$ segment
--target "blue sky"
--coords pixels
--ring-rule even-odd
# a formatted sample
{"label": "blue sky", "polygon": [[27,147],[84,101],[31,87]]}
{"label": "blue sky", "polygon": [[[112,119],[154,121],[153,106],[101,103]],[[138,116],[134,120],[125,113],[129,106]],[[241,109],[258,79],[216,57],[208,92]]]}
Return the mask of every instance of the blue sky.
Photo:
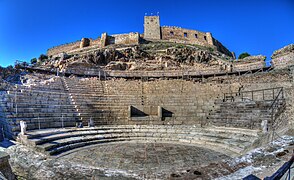
{"label": "blue sky", "polygon": [[238,55],[243,52],[247,52],[253,55],[264,54],[269,60],[273,51],[294,42],[294,0],[226,0],[222,1],[212,0],[180,0],[182,1],[171,0],[105,0],[101,1],[95,0],[0,0],[0,65],[5,66],[13,64],[15,60],[29,60],[46,52],[48,48],[61,44],[78,40],[84,37],[97,38],[103,32],[110,34],[132,32],[138,32],[143,33],[143,17],[145,13],[152,14],[159,12],[161,20],[161,25],[171,25],[203,31],[208,31],[212,33],[214,37],[224,44],[229,50],[233,51]]}

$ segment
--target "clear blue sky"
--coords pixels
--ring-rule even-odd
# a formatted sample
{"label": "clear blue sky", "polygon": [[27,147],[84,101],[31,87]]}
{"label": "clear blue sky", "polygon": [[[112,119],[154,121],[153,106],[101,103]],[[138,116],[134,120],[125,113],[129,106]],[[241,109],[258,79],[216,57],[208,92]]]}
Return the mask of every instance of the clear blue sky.
{"label": "clear blue sky", "polygon": [[143,33],[143,17],[145,13],[160,13],[161,25],[171,25],[203,31],[208,31],[212,33],[214,37],[224,44],[227,48],[239,54],[246,51],[253,55],[262,54],[266,55],[269,60],[273,51],[286,45],[294,42],[294,0],[226,0],[222,1],[212,0],[141,0],[102,0],[104,1],[93,0],[0,0],[0,65],[5,66],[13,64],[15,60],[24,60],[28,61],[34,57],[38,57],[41,53],[45,53],[48,48],[61,44],[78,40],[84,37],[98,38],[102,32],[106,32],[110,34],[131,32],[131,31]]}

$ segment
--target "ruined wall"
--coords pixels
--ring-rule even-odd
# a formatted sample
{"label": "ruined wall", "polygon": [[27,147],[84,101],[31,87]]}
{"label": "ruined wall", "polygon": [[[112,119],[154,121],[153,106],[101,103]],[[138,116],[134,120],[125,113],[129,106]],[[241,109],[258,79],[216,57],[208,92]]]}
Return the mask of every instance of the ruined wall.
{"label": "ruined wall", "polygon": [[47,50],[47,55],[49,56],[57,54],[64,52],[66,52],[76,49],[80,48],[80,45],[81,41],[78,41],[74,42],[58,46],[51,48]]}
{"label": "ruined wall", "polygon": [[172,42],[179,43],[184,43],[195,44],[203,46],[207,46],[210,47],[215,48],[219,51],[229,56],[233,57],[232,53],[224,46],[218,41],[211,36],[213,35],[209,32],[203,32],[195,30],[186,29],[178,27],[170,26],[163,26],[162,28],[161,26],[162,39],[164,40],[168,40]]}
{"label": "ruined wall", "polygon": [[112,35],[107,37],[107,42],[108,46],[110,44],[139,44],[139,33],[135,33],[131,32],[132,33],[124,34],[118,34]]}
{"label": "ruined wall", "polygon": [[235,58],[235,55],[231,52],[217,40],[213,38],[212,37],[213,41],[213,45],[217,48],[217,50],[225,54],[234,58]]}
{"label": "ruined wall", "polygon": [[264,68],[266,65],[265,61],[266,57],[261,55],[257,55],[259,56],[250,56],[243,59],[238,59],[238,60],[233,62],[233,71],[247,71],[251,70]]}
{"label": "ruined wall", "polygon": [[89,38],[81,38],[83,39],[75,42],[69,43],[62,45],[56,46],[48,49],[47,51],[47,55],[49,56],[59,54],[63,52],[67,52],[81,48],[97,45],[100,46],[101,42],[101,39],[99,38],[95,39]]}
{"label": "ruined wall", "polygon": [[162,28],[161,26],[162,38],[163,40],[167,40],[178,43],[186,43],[202,45],[202,46],[213,45],[212,42],[211,36],[207,35],[207,33],[202,32],[194,30],[185,29],[177,27],[171,26],[163,26]]}
{"label": "ruined wall", "polygon": [[80,43],[80,48],[87,47],[90,45],[90,40],[87,38],[82,38],[81,42]]}
{"label": "ruined wall", "polygon": [[272,62],[273,67],[278,68],[284,68],[290,65],[294,65],[294,44],[293,44],[286,46],[280,49],[275,51],[271,57],[272,59],[271,64]]}

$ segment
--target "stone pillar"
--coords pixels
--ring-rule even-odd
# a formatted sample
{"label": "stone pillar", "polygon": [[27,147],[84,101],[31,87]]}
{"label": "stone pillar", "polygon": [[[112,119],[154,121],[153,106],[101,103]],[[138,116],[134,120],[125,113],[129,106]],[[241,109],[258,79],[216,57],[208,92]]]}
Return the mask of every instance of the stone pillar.
{"label": "stone pillar", "polygon": [[25,121],[20,121],[21,135],[25,135],[26,133],[27,125]]}
{"label": "stone pillar", "polygon": [[234,60],[236,59],[236,57],[235,52],[231,52],[232,55]]}
{"label": "stone pillar", "polygon": [[262,131],[263,133],[267,133],[268,131],[268,121],[266,120],[262,120],[261,125]]}
{"label": "stone pillar", "polygon": [[158,106],[158,116],[161,120],[162,118],[162,107],[160,106]]}
{"label": "stone pillar", "polygon": [[206,32],[206,37],[208,44],[213,45],[214,45],[212,35],[210,32]]}
{"label": "stone pillar", "polygon": [[94,127],[94,122],[92,118],[92,116],[89,120],[88,125],[88,127]]}
{"label": "stone pillar", "polygon": [[107,44],[107,33],[102,33],[101,38],[101,47],[105,47]]}

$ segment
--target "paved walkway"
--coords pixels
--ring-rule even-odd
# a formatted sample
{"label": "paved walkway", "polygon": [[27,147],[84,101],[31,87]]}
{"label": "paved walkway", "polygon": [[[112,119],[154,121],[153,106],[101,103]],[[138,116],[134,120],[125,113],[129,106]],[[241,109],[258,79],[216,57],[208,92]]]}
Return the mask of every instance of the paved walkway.
{"label": "paved walkway", "polygon": [[93,166],[114,171],[125,172],[128,174],[134,174],[144,178],[165,178],[175,171],[181,170],[187,170],[194,166],[204,165],[209,163],[227,159],[229,159],[229,157],[214,151],[194,146],[186,146],[177,144],[155,143],[122,143],[118,144],[114,144],[100,145],[76,151],[62,157],[62,158],[88,166]]}

